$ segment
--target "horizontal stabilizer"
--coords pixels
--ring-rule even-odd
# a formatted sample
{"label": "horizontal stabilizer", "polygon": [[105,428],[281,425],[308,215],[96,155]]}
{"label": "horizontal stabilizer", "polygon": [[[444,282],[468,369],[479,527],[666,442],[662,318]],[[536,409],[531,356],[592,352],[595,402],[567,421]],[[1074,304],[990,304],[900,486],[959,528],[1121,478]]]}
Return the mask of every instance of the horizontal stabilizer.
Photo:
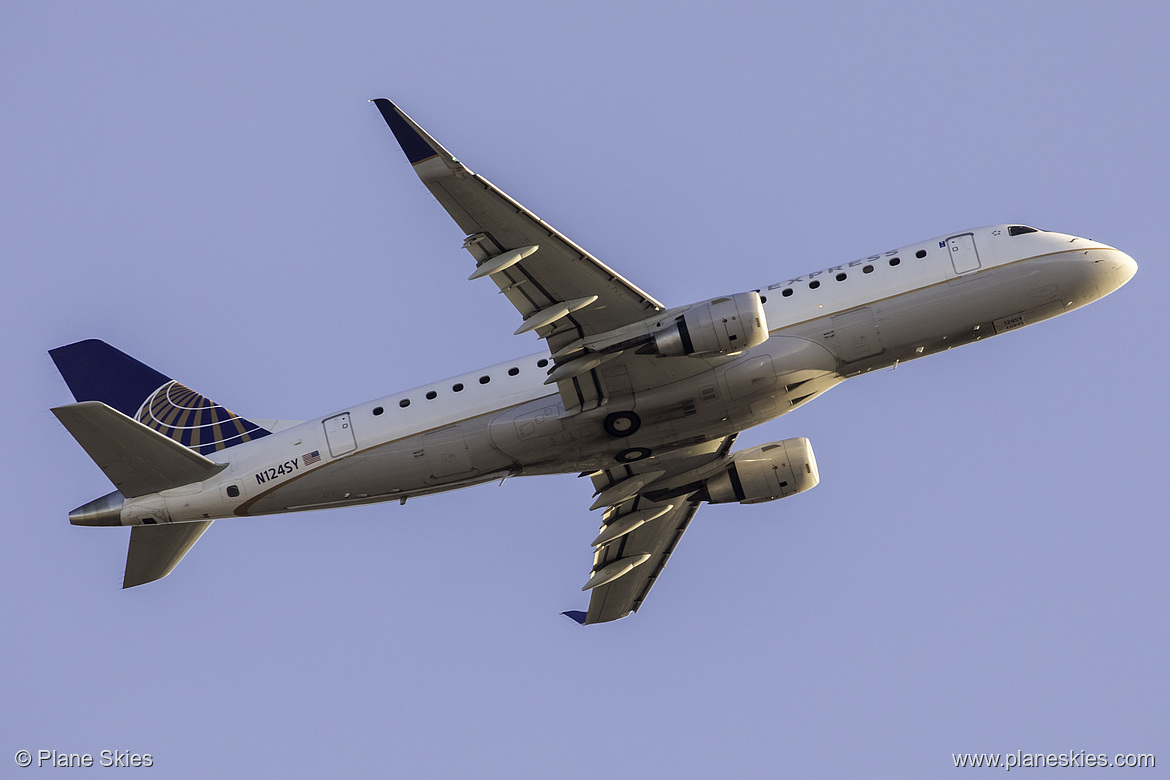
{"label": "horizontal stabilizer", "polygon": [[227,465],[214,462],[168,437],[155,431],[101,402],[87,401],[51,409],[56,416],[125,497],[131,498],[205,480],[222,470]]}
{"label": "horizontal stabilizer", "polygon": [[168,525],[140,526],[133,527],[127,557],[123,588],[128,588],[158,580],[168,575],[212,523],[208,520]]}

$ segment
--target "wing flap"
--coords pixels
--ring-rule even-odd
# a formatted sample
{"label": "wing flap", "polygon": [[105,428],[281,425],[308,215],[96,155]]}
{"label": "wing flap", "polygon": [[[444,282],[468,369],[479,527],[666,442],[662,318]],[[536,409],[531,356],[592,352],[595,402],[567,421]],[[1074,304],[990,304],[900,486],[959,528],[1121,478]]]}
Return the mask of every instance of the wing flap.
{"label": "wing flap", "polygon": [[209,520],[169,525],[137,526],[132,528],[123,585],[124,589],[161,579],[169,574],[213,522]]}
{"label": "wing flap", "polygon": [[124,496],[130,498],[205,480],[227,466],[209,459],[101,402],[87,401],[51,409],[54,414]]}

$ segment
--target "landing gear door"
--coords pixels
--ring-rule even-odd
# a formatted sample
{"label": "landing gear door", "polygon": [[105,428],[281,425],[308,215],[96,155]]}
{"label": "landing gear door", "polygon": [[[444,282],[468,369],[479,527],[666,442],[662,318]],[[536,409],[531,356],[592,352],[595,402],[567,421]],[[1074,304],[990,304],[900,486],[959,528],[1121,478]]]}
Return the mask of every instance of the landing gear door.
{"label": "landing gear door", "polygon": [[344,413],[327,419],[323,423],[328,444],[331,455],[335,457],[348,453],[356,449],[356,443],[349,413]]}
{"label": "landing gear door", "polygon": [[976,248],[973,234],[966,233],[947,238],[947,245],[951,261],[956,274],[961,275],[978,270],[982,265]]}

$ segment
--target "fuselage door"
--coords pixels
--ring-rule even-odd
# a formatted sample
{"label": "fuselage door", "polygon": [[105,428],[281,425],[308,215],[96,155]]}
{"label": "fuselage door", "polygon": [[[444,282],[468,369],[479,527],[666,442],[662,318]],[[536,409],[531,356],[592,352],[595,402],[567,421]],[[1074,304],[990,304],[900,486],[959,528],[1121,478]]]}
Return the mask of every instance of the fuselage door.
{"label": "fuselage door", "polygon": [[950,237],[947,242],[950,257],[955,273],[960,275],[977,270],[981,267],[980,261],[972,232]]}
{"label": "fuselage door", "polygon": [[323,423],[328,444],[331,455],[335,457],[348,453],[356,449],[356,442],[353,431],[349,412],[326,419]]}

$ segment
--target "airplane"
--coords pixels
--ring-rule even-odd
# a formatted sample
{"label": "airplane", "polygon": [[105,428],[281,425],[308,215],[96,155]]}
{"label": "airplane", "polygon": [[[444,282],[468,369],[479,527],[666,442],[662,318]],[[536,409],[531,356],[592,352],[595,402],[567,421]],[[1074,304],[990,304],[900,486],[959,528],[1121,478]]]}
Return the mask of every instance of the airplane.
{"label": "airplane", "polygon": [[346,407],[310,421],[246,419],[103,342],[88,339],[49,351],[76,402],[51,410],[117,488],[68,514],[75,526],[131,526],[124,589],[166,577],[216,519],[400,501],[517,476],[575,473],[589,477],[594,489],[590,510],[602,510],[587,581],[588,609],[562,612],[583,625],[617,620],[639,610],[702,503],[763,503],[805,492],[819,483],[819,469],[808,438],[792,438],[734,451],[737,434],[797,409],[847,379],[1032,325],[1088,304],[1122,287],[1136,274],[1137,263],[1123,251],[1092,240],[1013,223],[963,230],[743,291],[672,308],[660,303],[464,165],[388,99],[372,100],[419,178],[465,234],[463,245],[474,260],[469,280],[496,287],[521,316],[515,335],[534,332],[544,343],[540,352]]}

